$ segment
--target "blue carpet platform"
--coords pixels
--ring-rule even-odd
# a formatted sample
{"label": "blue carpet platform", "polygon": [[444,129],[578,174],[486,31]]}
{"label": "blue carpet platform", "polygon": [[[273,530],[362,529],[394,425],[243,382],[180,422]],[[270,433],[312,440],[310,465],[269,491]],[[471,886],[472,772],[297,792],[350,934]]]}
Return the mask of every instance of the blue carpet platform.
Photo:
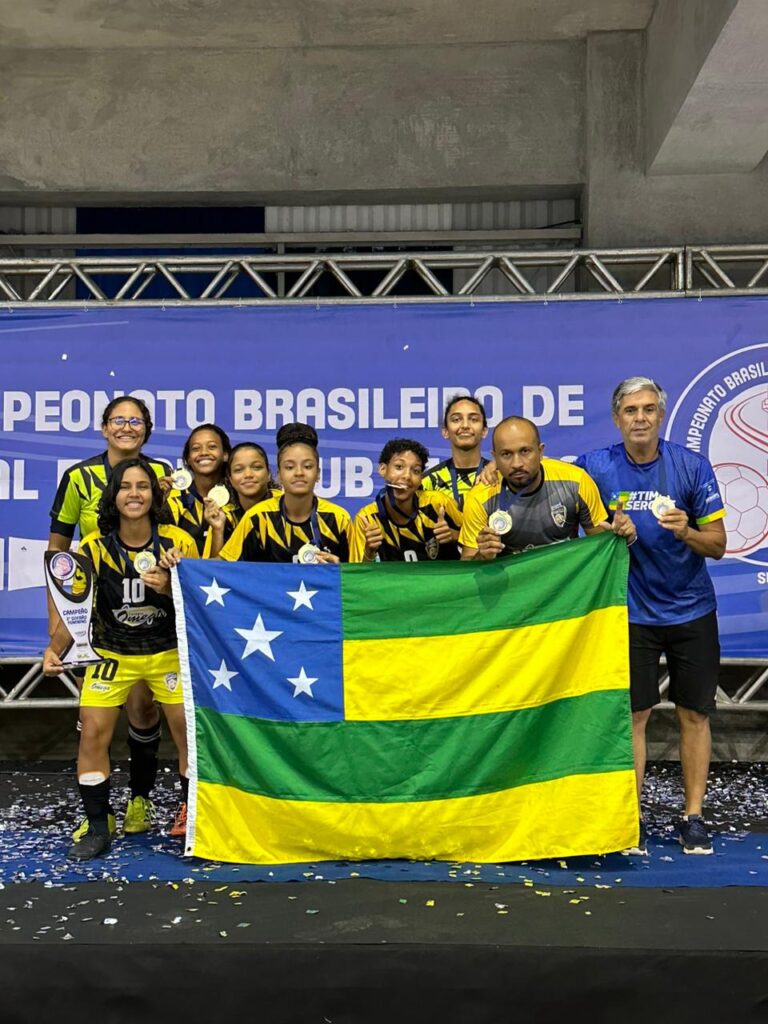
{"label": "blue carpet platform", "polygon": [[[180,857],[180,842],[165,835],[178,797],[170,770],[163,773],[157,788],[158,830],[142,836],[118,837],[107,857],[80,866],[66,861],[67,830],[78,819],[71,766],[16,765],[0,773],[0,979],[3,1023],[83,1019],[78,987],[88,988],[90,1013],[102,1021],[219,1020],[246,1014],[265,1024],[306,1021],[334,1024],[423,1021],[450,1022],[546,1021],[580,1011],[592,1021],[768,1021],[768,805],[764,765],[723,765],[715,767],[707,814],[715,837],[713,857],[684,856],[672,828],[680,778],[674,766],[653,765],[649,782],[651,833],[647,856],[628,858],[618,854],[555,861],[492,865],[409,862],[322,863],[265,867],[211,863]],[[123,802],[124,770],[115,774],[116,808]]]}

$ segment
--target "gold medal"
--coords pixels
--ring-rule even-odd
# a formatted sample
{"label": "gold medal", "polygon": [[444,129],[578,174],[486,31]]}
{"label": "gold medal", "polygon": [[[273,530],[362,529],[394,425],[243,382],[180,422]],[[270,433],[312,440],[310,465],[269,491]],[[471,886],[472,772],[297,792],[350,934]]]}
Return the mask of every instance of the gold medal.
{"label": "gold medal", "polygon": [[488,527],[494,532],[500,535],[505,534],[511,530],[513,523],[511,515],[506,510],[498,509],[489,516]]}
{"label": "gold medal", "polygon": [[146,573],[157,565],[157,560],[154,554],[150,551],[140,551],[135,557],[133,565],[136,571],[140,574]]}
{"label": "gold medal", "polygon": [[658,495],[650,502],[650,509],[656,518],[658,519],[666,513],[672,510],[676,507],[675,500],[669,496],[663,495]]}
{"label": "gold medal", "polygon": [[181,491],[188,490],[191,486],[193,482],[193,475],[189,470],[182,468],[172,474],[171,481],[174,488]]}
{"label": "gold medal", "polygon": [[222,508],[230,502],[230,494],[228,489],[225,485],[221,484],[213,487],[208,493],[207,497],[214,502],[221,508]]}
{"label": "gold medal", "polygon": [[300,547],[297,553],[297,559],[300,564],[317,564],[318,560],[319,548],[315,545],[310,543],[306,543]]}

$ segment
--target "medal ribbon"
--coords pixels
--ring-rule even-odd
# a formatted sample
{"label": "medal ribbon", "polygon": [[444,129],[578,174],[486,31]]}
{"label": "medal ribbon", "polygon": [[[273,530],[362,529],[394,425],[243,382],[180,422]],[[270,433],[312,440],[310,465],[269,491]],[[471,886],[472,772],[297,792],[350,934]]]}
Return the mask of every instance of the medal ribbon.
{"label": "medal ribbon", "polygon": [[[133,562],[128,551],[119,538],[117,529],[112,531],[107,540],[107,546],[112,549],[112,554],[122,558],[126,564],[127,575],[133,574],[136,578],[140,576],[136,571],[134,567]],[[152,552],[159,563],[161,553],[160,540],[157,526],[154,522],[152,525],[152,534],[150,543]],[[148,550],[147,545],[140,550]],[[138,554],[138,551],[133,554]]]}
{"label": "medal ribbon", "polygon": [[[448,463],[448,469],[450,477],[451,487],[454,499],[459,508],[463,508],[463,496],[460,496],[458,485],[458,473],[452,458]],[[487,460],[481,459],[480,463],[474,472],[474,478],[469,486],[474,486],[477,482],[479,475]]]}
{"label": "medal ribbon", "polygon": [[[317,499],[313,497],[313,502],[309,520],[310,526],[310,535],[308,543],[315,545],[318,549],[323,550],[326,548],[320,531],[317,513]],[[279,510],[283,524],[284,541],[287,549],[291,550],[291,546],[288,540],[288,527],[295,525],[287,517],[284,506],[284,495],[281,495],[279,502]]]}

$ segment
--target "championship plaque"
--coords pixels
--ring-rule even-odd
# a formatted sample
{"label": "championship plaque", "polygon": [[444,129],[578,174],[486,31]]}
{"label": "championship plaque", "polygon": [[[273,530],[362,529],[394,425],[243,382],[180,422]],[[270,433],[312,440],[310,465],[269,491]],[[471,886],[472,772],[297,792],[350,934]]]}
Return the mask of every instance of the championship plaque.
{"label": "championship plaque", "polygon": [[[77,553],[47,550],[44,554],[44,565],[47,587],[54,605],[64,625],[70,634],[72,642],[59,660],[68,667],[78,667],[105,661],[92,647],[90,639],[94,592],[92,567],[88,559]],[[82,590],[73,594],[71,586],[78,570],[83,580]]]}

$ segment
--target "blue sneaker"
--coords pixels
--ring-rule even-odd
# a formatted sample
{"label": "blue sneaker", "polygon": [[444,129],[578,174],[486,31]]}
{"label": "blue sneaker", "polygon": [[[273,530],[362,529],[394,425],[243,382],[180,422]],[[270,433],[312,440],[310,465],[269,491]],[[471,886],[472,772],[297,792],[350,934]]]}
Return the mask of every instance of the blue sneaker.
{"label": "blue sneaker", "polygon": [[685,854],[702,855],[711,855],[713,851],[713,846],[702,817],[698,815],[686,815],[678,822],[679,840]]}
{"label": "blue sneaker", "polygon": [[621,851],[624,856],[647,856],[647,835],[644,823],[640,818],[639,827],[639,836],[638,843]]}

